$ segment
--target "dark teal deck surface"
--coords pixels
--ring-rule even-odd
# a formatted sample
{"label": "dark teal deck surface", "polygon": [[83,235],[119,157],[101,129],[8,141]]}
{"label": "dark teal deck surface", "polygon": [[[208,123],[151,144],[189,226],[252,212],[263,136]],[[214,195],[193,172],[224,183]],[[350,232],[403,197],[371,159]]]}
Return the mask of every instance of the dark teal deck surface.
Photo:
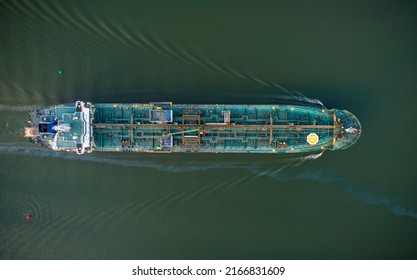
{"label": "dark teal deck surface", "polygon": [[[163,104],[95,104],[93,127],[94,140],[98,151],[165,152],[241,152],[274,153],[311,152],[327,149],[333,149],[336,133],[341,129],[335,120],[334,111],[323,108],[285,105],[194,105],[177,104],[173,105]],[[173,123],[155,122],[150,122],[150,112],[158,109],[162,111],[173,110]],[[312,132],[319,136],[319,142],[311,146],[307,141],[307,136]],[[172,136],[172,146],[162,144],[162,138]]]}

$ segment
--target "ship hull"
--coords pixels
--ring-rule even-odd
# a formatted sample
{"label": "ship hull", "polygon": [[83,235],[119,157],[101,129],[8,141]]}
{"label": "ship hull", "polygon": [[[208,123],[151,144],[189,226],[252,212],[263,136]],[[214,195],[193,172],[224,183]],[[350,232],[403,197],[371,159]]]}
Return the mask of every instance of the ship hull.
{"label": "ship hull", "polygon": [[99,103],[95,105],[78,101],[73,104],[65,104],[41,108],[31,113],[29,119],[30,127],[25,128],[26,136],[35,141],[59,151],[74,151],[78,154],[88,153],[93,151],[166,153],[185,152],[212,153],[273,153],[277,154],[298,153],[316,153],[329,149],[343,149],[352,145],[360,135],[361,127],[356,118],[350,112],[335,109],[329,110],[324,107],[274,104],[262,105],[194,104],[173,104],[169,102],[122,104]]}

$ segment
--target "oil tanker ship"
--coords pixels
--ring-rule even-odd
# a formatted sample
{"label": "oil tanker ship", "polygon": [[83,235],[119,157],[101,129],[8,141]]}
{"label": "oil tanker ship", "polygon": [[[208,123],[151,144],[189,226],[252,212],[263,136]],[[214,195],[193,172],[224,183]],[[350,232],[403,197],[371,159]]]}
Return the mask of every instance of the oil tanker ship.
{"label": "oil tanker ship", "polygon": [[75,152],[79,155],[95,151],[144,152],[160,153],[183,152],[234,153],[273,153],[277,154],[298,153],[315,153],[320,154],[325,150],[347,149],[357,141],[361,133],[361,125],[357,118],[348,111],[321,107],[294,105],[240,105],[174,104],[170,102],[163,102],[128,104],[113,104],[105,103],[93,104],[89,102],[77,101],[71,103],[39,108],[29,113],[28,124],[24,134],[30,141],[57,151]]}

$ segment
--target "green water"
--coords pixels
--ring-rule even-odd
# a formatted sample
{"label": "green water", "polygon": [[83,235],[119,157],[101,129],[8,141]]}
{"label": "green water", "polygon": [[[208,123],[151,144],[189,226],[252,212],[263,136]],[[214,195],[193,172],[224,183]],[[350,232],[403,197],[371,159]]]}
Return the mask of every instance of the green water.
{"label": "green water", "polygon": [[[417,3],[413,1],[173,1],[117,1],[1,1],[0,9],[0,259],[417,259],[417,185],[415,144],[417,123],[415,115],[417,96]],[[270,103],[280,96],[299,96],[280,91],[281,86],[322,101],[328,108],[348,109],[362,122],[363,133],[358,142],[347,150],[325,153],[316,160],[292,159],[271,156],[247,155],[204,155],[178,154],[166,155],[98,153],[83,157],[40,150],[26,143],[22,136],[26,113],[33,105],[45,105],[82,100],[97,102],[134,102],[167,101],[186,103]]]}

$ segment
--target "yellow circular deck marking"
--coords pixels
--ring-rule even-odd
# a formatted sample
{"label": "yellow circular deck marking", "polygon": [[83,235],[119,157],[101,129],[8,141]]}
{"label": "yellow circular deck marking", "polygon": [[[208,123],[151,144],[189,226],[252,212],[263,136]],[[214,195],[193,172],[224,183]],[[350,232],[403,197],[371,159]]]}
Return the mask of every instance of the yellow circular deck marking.
{"label": "yellow circular deck marking", "polygon": [[314,145],[317,144],[317,143],[319,139],[318,135],[315,133],[310,133],[307,137],[307,141],[310,145]]}

